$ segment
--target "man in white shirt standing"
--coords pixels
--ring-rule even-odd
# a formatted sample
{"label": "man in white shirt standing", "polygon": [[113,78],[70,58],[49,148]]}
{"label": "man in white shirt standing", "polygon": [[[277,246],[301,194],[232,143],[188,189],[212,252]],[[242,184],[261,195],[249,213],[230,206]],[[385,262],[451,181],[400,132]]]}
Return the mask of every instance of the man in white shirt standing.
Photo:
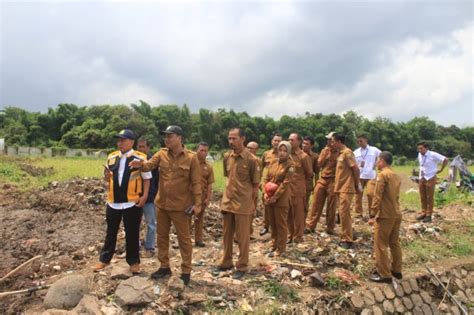
{"label": "man in white shirt standing", "polygon": [[[420,214],[416,218],[416,219],[425,223],[431,223],[434,203],[434,192],[437,179],[436,175],[444,170],[449,161],[446,157],[438,153],[429,150],[429,145],[425,142],[420,142],[417,144],[418,156],[418,161],[420,166],[419,179],[419,191],[422,209]],[[438,164],[442,163],[442,167],[438,171]]]}
{"label": "man in white shirt standing", "polygon": [[362,203],[363,199],[363,190],[367,187],[368,212],[369,216],[373,198],[375,185],[376,173],[375,169],[376,167],[376,161],[381,151],[377,147],[368,145],[368,137],[363,134],[357,137],[357,141],[359,148],[354,151],[355,158],[360,170],[360,181],[362,188],[356,195],[355,206],[355,210],[359,217],[363,217],[363,207]]}
{"label": "man in white shirt standing", "polygon": [[132,150],[137,136],[132,130],[124,129],[118,134],[114,136],[117,140],[117,145],[118,151],[113,152],[108,156],[106,165],[104,165],[104,178],[108,183],[108,187],[106,217],[107,226],[106,235],[103,247],[101,251],[99,261],[92,269],[97,272],[105,268],[110,262],[115,252],[117,239],[117,235],[121,221],[123,220],[125,232],[126,260],[130,267],[130,271],[134,274],[140,273],[139,240],[139,230],[144,206],[148,197],[150,182],[152,175],[149,171],[143,172],[139,169],[128,166],[131,161],[146,161],[147,156],[141,152]]}

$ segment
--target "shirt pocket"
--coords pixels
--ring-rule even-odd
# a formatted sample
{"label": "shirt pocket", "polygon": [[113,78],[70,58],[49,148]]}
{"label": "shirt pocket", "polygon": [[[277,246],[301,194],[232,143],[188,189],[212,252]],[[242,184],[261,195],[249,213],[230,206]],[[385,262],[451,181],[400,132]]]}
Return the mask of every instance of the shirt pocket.
{"label": "shirt pocket", "polygon": [[249,169],[247,165],[242,165],[237,167],[237,178],[242,181],[248,180],[250,175],[249,174]]}
{"label": "shirt pocket", "polygon": [[178,176],[181,177],[189,177],[190,170],[190,166],[188,165],[179,165],[178,168]]}

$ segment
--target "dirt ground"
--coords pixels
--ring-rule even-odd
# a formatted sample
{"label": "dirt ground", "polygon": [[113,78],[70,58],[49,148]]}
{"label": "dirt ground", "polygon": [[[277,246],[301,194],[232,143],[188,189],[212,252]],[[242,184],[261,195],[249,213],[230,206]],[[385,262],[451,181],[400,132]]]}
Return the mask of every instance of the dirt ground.
{"label": "dirt ground", "polygon": [[[157,302],[142,308],[132,308],[125,311],[141,311],[166,312],[173,309],[185,312],[232,310],[255,311],[276,300],[283,309],[288,311],[314,308],[317,301],[329,310],[348,309],[347,301],[340,297],[354,286],[367,286],[366,278],[373,267],[371,252],[371,229],[363,219],[354,219],[355,248],[349,251],[338,248],[339,236],[324,234],[324,222],[318,226],[318,233],[305,236],[305,243],[290,246],[288,256],[280,259],[268,258],[265,254],[270,245],[268,234],[262,237],[258,235],[262,218],[258,216],[254,222],[254,233],[251,245],[251,271],[242,281],[231,279],[230,273],[214,274],[211,268],[217,264],[222,248],[222,223],[218,203],[222,195],[215,193],[213,201],[207,210],[205,228],[205,248],[194,248],[192,282],[188,290],[207,295],[206,303],[188,305],[183,301],[168,299],[162,295]],[[53,182],[43,189],[29,193],[20,193],[19,188],[4,183],[0,193],[0,278],[18,265],[37,255],[44,256],[22,273],[0,282],[0,292],[16,290],[54,282],[60,277],[73,271],[86,275],[91,279],[92,293],[100,299],[111,299],[119,281],[110,279],[110,270],[114,265],[125,263],[121,255],[124,245],[123,230],[119,238],[118,251],[111,264],[104,272],[93,274],[90,269],[97,259],[105,234],[105,187],[102,181],[94,179],[76,179],[63,183]],[[13,313],[24,312],[35,313],[43,311],[42,302],[45,290],[28,295],[16,295],[0,300],[0,313]],[[438,210],[434,225],[455,224],[474,218],[472,207],[450,206]],[[413,229],[415,210],[405,209],[401,235],[405,239],[418,238],[420,232]],[[180,258],[176,237],[172,233],[170,254],[173,273],[179,274]],[[142,259],[143,275],[150,274],[160,266],[155,257]],[[308,275],[317,271],[328,284],[324,287],[315,288],[309,284]],[[403,190],[417,187],[406,179],[403,184]],[[166,286],[164,282],[155,282],[157,287],[162,288]],[[473,256],[464,258],[473,263]],[[233,252],[238,252],[236,245]]]}

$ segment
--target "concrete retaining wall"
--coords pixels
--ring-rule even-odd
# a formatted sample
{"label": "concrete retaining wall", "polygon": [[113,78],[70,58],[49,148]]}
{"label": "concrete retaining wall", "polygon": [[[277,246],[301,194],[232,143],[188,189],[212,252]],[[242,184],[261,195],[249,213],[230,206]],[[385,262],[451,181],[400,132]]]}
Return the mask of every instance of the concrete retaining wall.
{"label": "concrete retaining wall", "polygon": [[5,154],[11,156],[42,156],[51,157],[55,156],[78,157],[91,157],[106,158],[108,154],[103,150],[97,150],[97,151],[82,149],[58,149],[54,150],[51,148],[22,147],[7,146],[3,146],[3,149],[0,145],[0,154]]}

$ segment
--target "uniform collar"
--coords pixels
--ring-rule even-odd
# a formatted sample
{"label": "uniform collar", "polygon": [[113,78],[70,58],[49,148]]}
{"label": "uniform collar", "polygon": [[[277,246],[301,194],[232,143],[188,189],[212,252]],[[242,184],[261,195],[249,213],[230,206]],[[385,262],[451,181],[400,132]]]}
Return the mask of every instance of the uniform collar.
{"label": "uniform collar", "polygon": [[[186,148],[183,144],[182,149],[182,151],[176,156],[179,156],[183,154],[185,154]],[[167,152],[168,150],[168,155],[172,156],[173,158],[173,153],[172,155],[171,150],[168,149]]]}
{"label": "uniform collar", "polygon": [[124,156],[128,158],[133,155],[134,151],[133,149],[129,150],[128,152],[124,153],[123,154],[120,150],[119,157],[122,158]]}
{"label": "uniform collar", "polygon": [[250,152],[245,149],[244,149],[239,153],[234,153],[236,152],[232,150],[231,155],[231,156],[235,157],[239,157],[238,156],[244,157],[245,154],[250,154]]}

